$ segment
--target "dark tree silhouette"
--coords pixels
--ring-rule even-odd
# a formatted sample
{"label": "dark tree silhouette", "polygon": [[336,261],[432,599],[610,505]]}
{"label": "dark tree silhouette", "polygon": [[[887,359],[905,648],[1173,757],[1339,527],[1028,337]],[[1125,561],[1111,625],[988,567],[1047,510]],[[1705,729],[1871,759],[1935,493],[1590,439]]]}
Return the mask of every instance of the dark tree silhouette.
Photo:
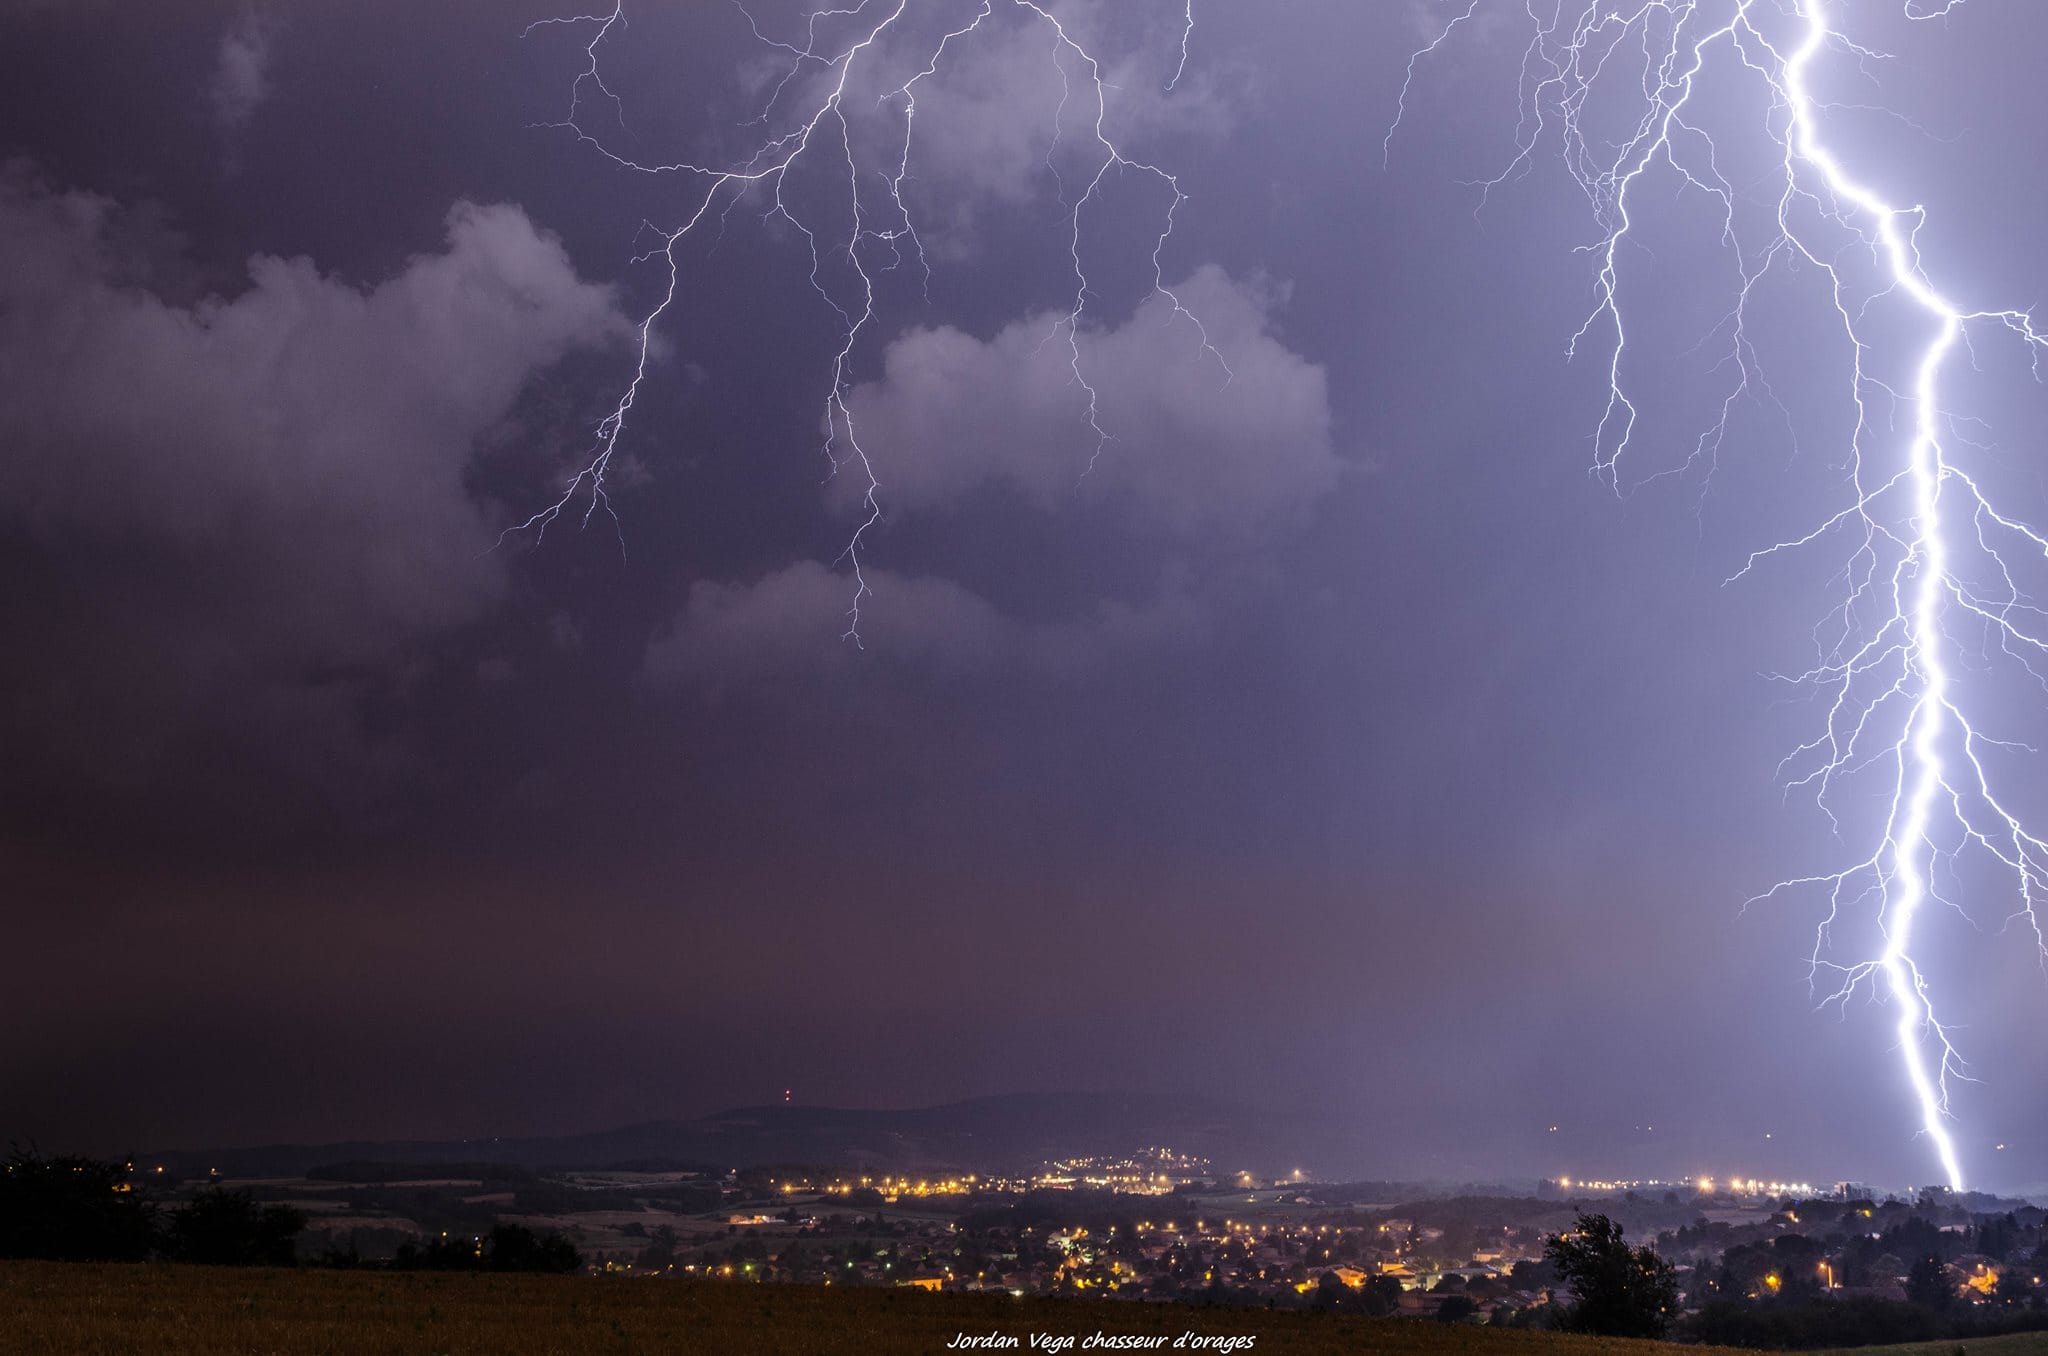
{"label": "dark tree silhouette", "polygon": [[1949,1280],[1945,1266],[1940,1257],[1926,1254],[1913,1263],[1906,1280],[1906,1294],[1908,1301],[1915,1305],[1938,1312],[1948,1309],[1956,1299],[1955,1288]]}
{"label": "dark tree silhouette", "polygon": [[500,1224],[493,1228],[484,1245],[489,1269],[496,1271],[557,1272],[575,1272],[583,1266],[582,1255],[569,1241],[558,1234],[539,1235],[525,1226]]}
{"label": "dark tree silhouette", "polygon": [[1398,1278],[1386,1275],[1377,1275],[1368,1278],[1360,1289],[1358,1307],[1369,1316],[1389,1316],[1398,1311],[1402,1289]]}
{"label": "dark tree silhouette", "polygon": [[1326,1311],[1344,1308],[1351,1297],[1351,1290],[1334,1271],[1323,1273],[1311,1298],[1311,1307],[1320,1311]]}
{"label": "dark tree silhouette", "polygon": [[0,1170],[0,1257],[71,1261],[135,1261],[147,1258],[153,1243],[153,1219],[148,1205],[132,1190],[127,1165],[74,1157],[43,1158],[32,1151],[14,1150]]}
{"label": "dark tree silhouette", "polygon": [[1438,1321],[1448,1323],[1461,1323],[1470,1321],[1479,1314],[1479,1304],[1467,1294],[1453,1293],[1447,1295],[1440,1303],[1435,1316]]}
{"label": "dark tree silhouette", "polygon": [[424,1247],[406,1243],[399,1248],[392,1266],[400,1270],[535,1272],[572,1272],[582,1269],[583,1257],[569,1241],[556,1234],[541,1235],[522,1225],[497,1224],[486,1237],[441,1238],[429,1241]]}
{"label": "dark tree silhouette", "polygon": [[1605,1215],[1580,1214],[1572,1231],[1545,1239],[1545,1254],[1575,1298],[1564,1320],[1571,1330],[1600,1335],[1652,1338],[1664,1335],[1677,1302],[1675,1270],[1649,1247],[1629,1248],[1620,1225]]}
{"label": "dark tree silhouette", "polygon": [[296,1241],[306,1222],[302,1212],[287,1205],[261,1205],[248,1193],[215,1188],[203,1192],[171,1214],[164,1242],[165,1255],[172,1260],[208,1265],[257,1265],[290,1266],[296,1261]]}

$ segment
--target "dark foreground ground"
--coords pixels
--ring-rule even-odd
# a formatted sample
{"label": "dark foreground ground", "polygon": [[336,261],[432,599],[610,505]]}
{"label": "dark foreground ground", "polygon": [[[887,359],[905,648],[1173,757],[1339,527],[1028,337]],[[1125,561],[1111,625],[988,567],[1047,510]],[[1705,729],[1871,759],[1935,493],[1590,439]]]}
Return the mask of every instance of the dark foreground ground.
{"label": "dark foreground ground", "polygon": [[347,1353],[368,1352],[525,1353],[688,1352],[714,1356],[794,1353],[840,1356],[946,1352],[958,1334],[1012,1334],[1028,1356],[1034,1332],[1074,1339],[1073,1356],[1092,1335],[1169,1337],[1165,1352],[1218,1349],[1169,1345],[1184,1334],[1241,1339],[1236,1351],[1293,1356],[1345,1353],[1500,1353],[1504,1356],[1623,1356],[1667,1350],[1651,1344],[1450,1327],[1435,1323],[1085,1301],[933,1294],[905,1290],[704,1284],[656,1279],[225,1269],[148,1265],[0,1264],[0,1347],[35,1352]]}
{"label": "dark foreground ground", "polygon": [[[1649,1356],[1680,1351],[1705,1356],[1725,1350],[1388,1320],[1083,1301],[1033,1300],[888,1290],[692,1284],[665,1280],[9,1263],[0,1265],[0,1351],[47,1353],[554,1353],[671,1352],[723,1356],[871,1356],[946,1352],[959,1334],[1015,1336],[1019,1352],[1128,1350],[1084,1345],[1091,1336],[1168,1338],[1156,1351],[1219,1350],[1194,1338],[1238,1338],[1235,1351],[1286,1356],[1389,1353],[1423,1356]],[[2048,1337],[1966,1343],[1968,1356],[2048,1356]],[[1034,1333],[1073,1341],[1065,1348],[1030,1344]],[[1925,1349],[1931,1356],[1952,1356],[1960,1347],[1951,1341]]]}

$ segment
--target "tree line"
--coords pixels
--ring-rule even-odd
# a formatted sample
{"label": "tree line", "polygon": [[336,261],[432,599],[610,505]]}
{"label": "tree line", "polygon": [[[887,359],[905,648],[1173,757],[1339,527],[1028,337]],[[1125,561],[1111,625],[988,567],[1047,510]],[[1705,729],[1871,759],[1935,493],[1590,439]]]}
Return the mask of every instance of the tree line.
{"label": "tree line", "polygon": [[[1975,1306],[1962,1303],[1937,1248],[1954,1245],[1933,1225],[1918,1219],[1856,1241],[1873,1251],[1896,1244],[1916,1257],[1908,1272],[1903,1301],[1870,1295],[1832,1296],[1813,1281],[1821,1249],[1801,1235],[1781,1235],[1769,1243],[1731,1248],[1716,1271],[1696,1278],[1694,1301],[1700,1307],[1680,1322],[1679,1276],[1674,1266],[1647,1246],[1629,1247],[1620,1226],[1603,1214],[1580,1214],[1572,1230],[1546,1238],[1545,1259],[1555,1268],[1563,1295],[1546,1319],[1567,1330],[1607,1336],[1654,1338],[1681,1336],[1710,1344],[1788,1350],[1840,1347],[2036,1331],[2048,1326],[2048,1310],[2038,1289],[2023,1303]],[[2022,1228],[2011,1216],[1981,1218],[1971,1233],[1974,1241],[2002,1259],[2021,1241]],[[1752,1250],[1770,1267],[1767,1299],[1746,1302],[1739,1297]],[[2048,1260],[2048,1244],[2036,1253],[2036,1265]]]}
{"label": "tree line", "polygon": [[[16,1148],[0,1168],[0,1259],[88,1262],[164,1261],[217,1266],[292,1266],[300,1263],[300,1237],[307,1223],[305,1214],[291,1205],[259,1202],[252,1193],[211,1185],[168,1208],[135,1187],[128,1164],[74,1156],[46,1156]],[[404,1245],[388,1263],[368,1263],[353,1253],[328,1252],[310,1260],[337,1266],[380,1265],[399,1270],[576,1272],[582,1269],[583,1257],[566,1238],[500,1223],[483,1236],[435,1239]]]}

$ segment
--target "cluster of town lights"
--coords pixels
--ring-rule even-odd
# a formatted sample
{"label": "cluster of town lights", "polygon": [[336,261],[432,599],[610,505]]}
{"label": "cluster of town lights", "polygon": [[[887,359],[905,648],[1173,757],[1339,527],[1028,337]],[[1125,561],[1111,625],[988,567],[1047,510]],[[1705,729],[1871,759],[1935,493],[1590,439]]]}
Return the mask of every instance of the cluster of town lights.
{"label": "cluster of town lights", "polygon": [[1735,1176],[1722,1180],[1709,1174],[1675,1180],[1651,1179],[1593,1179],[1562,1176],[1555,1180],[1558,1190],[1591,1193],[1611,1193],[1628,1191],[1691,1188],[1703,1194],[1758,1195],[1785,1195],[1810,1196],[1821,1194],[1812,1183],[1780,1181]]}

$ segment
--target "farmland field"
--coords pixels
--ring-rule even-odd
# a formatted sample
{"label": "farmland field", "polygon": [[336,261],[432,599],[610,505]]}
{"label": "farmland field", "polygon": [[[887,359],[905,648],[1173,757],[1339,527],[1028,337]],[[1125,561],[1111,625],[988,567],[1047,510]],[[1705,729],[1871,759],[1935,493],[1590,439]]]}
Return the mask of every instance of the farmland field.
{"label": "farmland field", "polygon": [[[702,1353],[706,1356],[882,1356],[946,1352],[959,1335],[1016,1337],[1015,1351],[1247,1351],[1276,1356],[1462,1356],[1713,1356],[1728,1349],[1310,1313],[919,1292],[905,1289],[758,1286],[651,1279],[22,1263],[0,1263],[0,1352],[69,1353],[505,1353]],[[1862,1356],[2048,1356],[2048,1333],[1861,1349]],[[1084,1346],[1094,1334],[1164,1340],[1155,1345]]]}
{"label": "farmland field", "polygon": [[1658,1344],[1328,1315],[852,1288],[725,1285],[649,1279],[12,1263],[0,1264],[0,1350],[44,1353],[539,1353],[703,1353],[707,1356],[860,1356],[945,1352],[959,1334],[1013,1336],[1028,1354],[1033,1333],[1074,1341],[1065,1351],[1081,1354],[1092,1336],[1165,1338],[1165,1345],[1122,1349],[1171,1351],[1230,1350],[1192,1338],[1238,1339],[1233,1350],[1293,1356],[1490,1353],[1506,1356],[1616,1356],[1678,1350]]}

